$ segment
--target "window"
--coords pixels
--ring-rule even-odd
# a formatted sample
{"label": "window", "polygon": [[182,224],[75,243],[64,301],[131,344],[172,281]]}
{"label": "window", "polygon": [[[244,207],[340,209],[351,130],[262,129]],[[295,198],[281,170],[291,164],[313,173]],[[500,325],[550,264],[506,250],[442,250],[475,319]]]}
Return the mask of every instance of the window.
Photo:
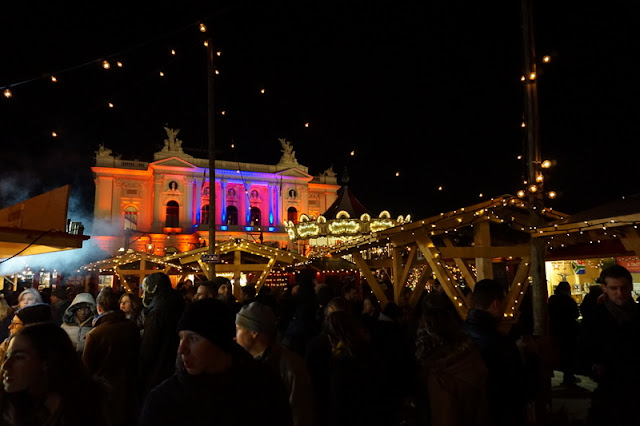
{"label": "window", "polygon": [[165,226],[169,228],[179,228],[179,204],[175,201],[169,201],[166,206],[166,222]]}
{"label": "window", "polygon": [[236,193],[235,189],[232,188],[227,191],[227,197],[230,198],[234,198],[236,197]]}
{"label": "window", "polygon": [[261,212],[259,208],[255,207],[251,207],[250,214],[250,225],[253,226],[260,226],[261,224]]}
{"label": "window", "polygon": [[297,209],[294,207],[289,207],[287,211],[287,217],[288,221],[292,221],[294,223],[298,223],[298,216]]}
{"label": "window", "polygon": [[210,206],[209,204],[206,204],[202,206],[201,211],[201,218],[200,223],[203,224],[209,224]]}
{"label": "window", "polygon": [[297,193],[295,189],[290,189],[288,193],[290,198],[292,199],[296,199],[297,195]]}
{"label": "window", "polygon": [[259,194],[257,190],[252,190],[250,193],[250,198],[253,199],[257,199],[259,198]]}
{"label": "window", "polygon": [[234,206],[228,206],[226,209],[226,219],[227,225],[238,225],[238,211],[236,207]]}
{"label": "window", "polygon": [[178,183],[175,181],[170,181],[168,185],[170,190],[175,191],[178,189]]}
{"label": "window", "polygon": [[133,230],[137,230],[137,217],[138,213],[136,208],[131,206],[125,209],[124,214],[124,228],[125,230],[129,229]]}

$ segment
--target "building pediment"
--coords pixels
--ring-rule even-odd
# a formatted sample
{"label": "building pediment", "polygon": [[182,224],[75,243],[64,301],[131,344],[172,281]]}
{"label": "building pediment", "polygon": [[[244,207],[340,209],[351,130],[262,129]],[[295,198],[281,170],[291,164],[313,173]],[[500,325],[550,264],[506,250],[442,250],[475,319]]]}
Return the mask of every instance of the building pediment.
{"label": "building pediment", "polygon": [[284,178],[286,177],[291,178],[296,178],[300,179],[309,180],[313,179],[313,176],[299,169],[295,168],[288,168],[290,169],[283,170],[276,173],[276,175],[277,175]]}
{"label": "building pediment", "polygon": [[174,167],[194,169],[198,169],[198,167],[191,163],[177,157],[171,157],[151,163],[151,168],[157,168]]}

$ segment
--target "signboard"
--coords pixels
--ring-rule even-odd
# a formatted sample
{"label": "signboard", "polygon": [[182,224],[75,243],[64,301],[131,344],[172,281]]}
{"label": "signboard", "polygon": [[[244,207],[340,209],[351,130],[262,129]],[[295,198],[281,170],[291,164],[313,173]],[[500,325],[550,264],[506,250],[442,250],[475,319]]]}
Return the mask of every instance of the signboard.
{"label": "signboard", "polygon": [[219,263],[219,254],[202,254],[201,257],[201,261],[209,263]]}
{"label": "signboard", "polygon": [[620,257],[616,258],[616,263],[619,265],[624,267],[632,273],[640,273],[640,259],[634,256],[632,257]]}

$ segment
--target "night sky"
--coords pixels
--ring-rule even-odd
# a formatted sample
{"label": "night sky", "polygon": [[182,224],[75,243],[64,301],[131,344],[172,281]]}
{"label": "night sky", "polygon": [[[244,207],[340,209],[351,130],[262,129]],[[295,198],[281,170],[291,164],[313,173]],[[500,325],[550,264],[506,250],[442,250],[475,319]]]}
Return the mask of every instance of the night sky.
{"label": "night sky", "polygon": [[[519,2],[405,1],[275,1],[175,2],[137,4],[115,1],[77,7],[8,5],[0,30],[0,88],[12,84],[13,98],[0,97],[0,208],[70,182],[73,189],[72,213],[91,215],[93,204],[92,158],[100,143],[126,159],[152,161],[152,153],[163,148],[164,125],[181,129],[179,137],[187,154],[207,158],[207,118],[205,37],[210,37],[222,55],[216,59],[216,137],[219,159],[276,164],[281,156],[279,136],[292,141],[298,161],[316,175],[332,165],[340,174],[346,165],[355,196],[376,215],[385,208],[395,215],[411,213],[414,220],[520,190],[525,164],[516,157],[523,153],[522,51]],[[551,62],[539,66],[542,157],[558,161],[546,179],[547,189],[557,191],[560,197],[548,204],[556,209],[571,213],[639,191],[638,97],[637,70],[634,59],[640,39],[630,1],[601,3],[535,1],[537,56],[551,55]],[[198,32],[198,22],[206,23],[208,34]],[[105,58],[113,65],[108,71],[100,66]]]}

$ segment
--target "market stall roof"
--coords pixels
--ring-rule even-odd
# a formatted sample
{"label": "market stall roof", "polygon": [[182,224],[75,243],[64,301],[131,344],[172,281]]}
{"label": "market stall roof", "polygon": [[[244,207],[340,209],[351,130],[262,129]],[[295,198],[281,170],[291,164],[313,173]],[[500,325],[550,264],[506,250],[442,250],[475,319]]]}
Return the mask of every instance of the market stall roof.
{"label": "market stall roof", "polygon": [[[166,260],[166,257],[135,251],[130,249],[126,253],[82,266],[81,269],[89,271],[109,271],[120,272],[124,274],[143,274],[144,276],[159,272],[164,272],[168,274],[175,273],[183,273],[184,267],[177,262]],[[145,269],[129,269],[125,267],[136,263],[140,261],[140,266],[145,266]],[[149,263],[162,267],[157,268],[146,269]]]}
{"label": "market stall roof", "polygon": [[5,258],[46,253],[71,249],[82,248],[83,241],[88,240],[89,236],[83,235],[83,228],[76,222],[67,222],[67,214],[70,186],[67,185],[0,210],[0,258]]}
{"label": "market stall roof", "polygon": [[325,272],[342,271],[358,271],[358,267],[353,263],[339,257],[320,257],[311,259],[309,266],[319,271]]}
{"label": "market stall roof", "polygon": [[345,185],[338,190],[337,194],[337,198],[331,206],[326,211],[323,215],[326,219],[336,219],[338,214],[342,211],[346,211],[349,215],[350,218],[358,218],[365,214],[370,214],[369,210],[360,203],[353,194],[347,185]]}

